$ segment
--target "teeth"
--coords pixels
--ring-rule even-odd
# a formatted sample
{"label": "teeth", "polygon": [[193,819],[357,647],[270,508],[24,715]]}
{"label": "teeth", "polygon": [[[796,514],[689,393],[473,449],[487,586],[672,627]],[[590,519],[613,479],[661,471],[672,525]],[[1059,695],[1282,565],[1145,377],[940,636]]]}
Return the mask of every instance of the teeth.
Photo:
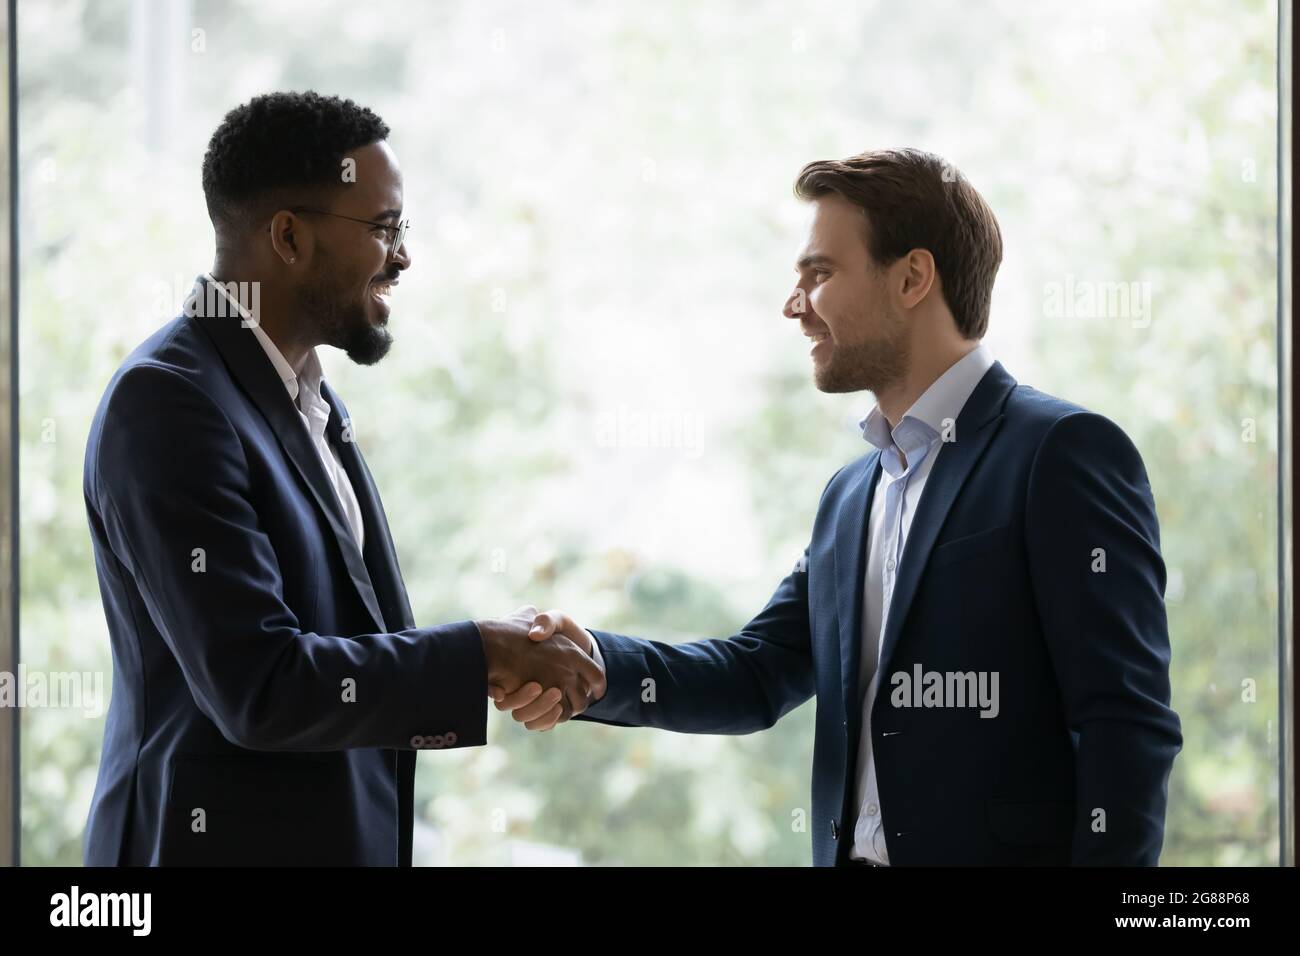
{"label": "teeth", "polygon": [[391,294],[391,284],[376,284],[374,287],[374,294],[381,297],[389,297]]}
{"label": "teeth", "polygon": [[819,334],[810,336],[811,341],[815,344],[819,343],[825,340],[829,337],[828,333]]}

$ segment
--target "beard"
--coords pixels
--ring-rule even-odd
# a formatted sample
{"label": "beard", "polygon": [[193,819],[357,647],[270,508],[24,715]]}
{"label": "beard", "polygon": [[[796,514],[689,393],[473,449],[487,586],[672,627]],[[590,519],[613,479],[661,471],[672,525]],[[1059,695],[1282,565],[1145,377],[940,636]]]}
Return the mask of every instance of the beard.
{"label": "beard", "polygon": [[373,365],[386,355],[392,344],[392,336],[384,326],[372,323],[368,315],[368,291],[359,295],[329,268],[324,256],[318,253],[317,265],[312,278],[298,289],[299,305],[305,315],[311,316],[316,321],[323,343],[344,351],[351,360],[360,365]]}
{"label": "beard", "polygon": [[[910,364],[910,345],[907,328],[903,320],[885,305],[878,314],[883,313],[884,321],[878,324],[880,330],[871,338],[848,345],[835,345],[827,362],[814,368],[815,385],[821,391],[829,393],[846,393],[867,390],[877,394],[905,378]],[[862,328],[873,324],[864,308],[850,325]]]}

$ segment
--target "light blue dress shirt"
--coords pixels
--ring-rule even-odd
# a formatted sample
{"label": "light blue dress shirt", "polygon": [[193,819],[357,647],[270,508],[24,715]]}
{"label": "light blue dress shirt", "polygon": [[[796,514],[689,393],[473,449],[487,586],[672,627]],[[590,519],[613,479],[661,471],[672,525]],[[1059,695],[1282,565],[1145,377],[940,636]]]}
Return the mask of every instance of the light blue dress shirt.
{"label": "light blue dress shirt", "polygon": [[869,514],[866,577],[864,590],[862,649],[857,687],[862,713],[860,742],[857,763],[857,817],[850,857],[883,864],[889,863],[872,746],[870,716],[880,682],[879,659],[898,567],[906,557],[907,537],[930,472],[945,443],[957,440],[956,421],[966,402],[995,359],[982,343],[961,358],[929,386],[893,429],[877,405],[861,423],[864,439],[881,450],[881,471]]}

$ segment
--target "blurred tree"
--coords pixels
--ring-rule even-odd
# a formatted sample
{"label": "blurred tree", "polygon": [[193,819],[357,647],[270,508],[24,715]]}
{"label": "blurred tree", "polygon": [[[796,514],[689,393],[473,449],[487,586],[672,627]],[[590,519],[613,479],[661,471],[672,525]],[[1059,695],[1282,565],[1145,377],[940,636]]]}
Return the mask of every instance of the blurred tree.
{"label": "blurred tree", "polygon": [[[388,120],[405,173],[415,263],[394,306],[395,349],[379,368],[360,369],[325,351],[326,372],[347,400],[390,517],[418,622],[503,613],[526,601],[568,608],[583,623],[672,641],[730,634],[759,609],[805,545],[821,487],[864,446],[853,428],[871,399],[816,393],[794,326],[779,317],[803,214],[789,188],[803,162],[897,142],[932,148],[959,163],[998,211],[1007,245],[990,338],[1013,375],[1116,418],[1143,451],[1157,499],[1169,572],[1175,696],[1187,740],[1171,784],[1165,863],[1277,862],[1275,177],[1274,3],[1255,0],[1225,10],[1205,0],[1060,8],[1006,1],[982,6],[762,2],[634,8],[597,3],[196,3],[162,32],[146,30],[126,0],[49,0],[20,5],[23,285],[21,353],[23,652],[30,669],[108,670],[108,646],[80,493],[85,432],[106,381],[127,351],[168,318],[212,253],[197,171],[207,139],[226,109],[264,90],[316,88],[370,104]],[[494,715],[489,746],[420,758],[424,862],[505,863],[519,840],[571,847],[588,863],[807,865],[812,702],[766,733],[743,738],[692,737],[574,723],[537,737]],[[103,722],[55,709],[23,715],[24,862],[77,864]],[[1153,320],[1065,320],[1047,315],[1043,289],[1066,278],[1152,283]],[[170,112],[139,86],[164,77],[184,109]],[[608,423],[629,420],[673,425],[662,443]],[[1256,681],[1256,702],[1242,701],[1244,679]]]}

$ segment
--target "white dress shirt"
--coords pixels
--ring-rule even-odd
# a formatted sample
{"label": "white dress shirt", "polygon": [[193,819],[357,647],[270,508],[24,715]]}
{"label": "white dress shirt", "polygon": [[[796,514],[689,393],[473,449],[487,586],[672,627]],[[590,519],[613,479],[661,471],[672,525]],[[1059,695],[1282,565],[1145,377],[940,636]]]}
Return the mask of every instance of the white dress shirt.
{"label": "white dress shirt", "polygon": [[870,714],[877,695],[884,626],[888,615],[899,564],[905,557],[906,540],[930,472],[945,442],[959,439],[954,425],[965,403],[995,359],[982,343],[954,364],[921,395],[893,429],[877,405],[861,424],[865,439],[881,450],[881,470],[869,513],[866,576],[864,590],[862,648],[857,687],[862,714],[860,742],[856,769],[858,812],[850,858],[889,864],[871,738]]}
{"label": "white dress shirt", "polygon": [[355,493],[337,452],[326,436],[326,428],[331,412],[330,404],[322,397],[320,384],[323,380],[322,368],[314,348],[308,351],[301,376],[297,375],[272,340],[237,300],[230,296],[221,283],[208,273],[202,277],[210,282],[246,321],[277,372],[297,410],[339,501],[359,551],[364,549],[364,533],[363,520]]}

